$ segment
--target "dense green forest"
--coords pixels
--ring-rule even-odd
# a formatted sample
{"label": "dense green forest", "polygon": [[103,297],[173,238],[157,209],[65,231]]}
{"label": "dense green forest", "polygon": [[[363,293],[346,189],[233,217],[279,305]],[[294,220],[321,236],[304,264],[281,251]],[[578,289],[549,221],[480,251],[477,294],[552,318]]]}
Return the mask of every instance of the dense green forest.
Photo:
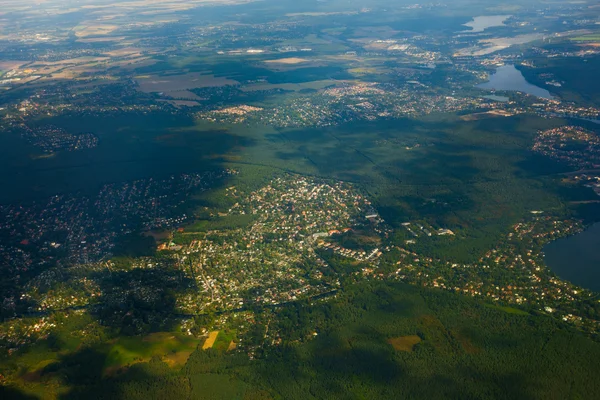
{"label": "dense green forest", "polygon": [[[60,382],[60,387],[46,386],[63,399],[321,399],[405,398],[426,399],[440,398],[475,399],[585,399],[600,398],[600,384],[597,379],[600,368],[600,344],[549,317],[528,314],[521,310],[484,303],[446,292],[421,289],[401,284],[379,283],[362,283],[351,287],[329,301],[298,302],[273,310],[269,322],[257,321],[251,332],[260,339],[267,328],[281,331],[283,339],[278,345],[266,346],[252,358],[243,352],[196,349],[181,368],[172,368],[160,356],[108,374],[105,367],[108,355],[101,347],[81,347],[72,353],[61,355],[59,360],[28,376],[28,384],[41,385]],[[22,388],[4,387],[1,398],[29,398]]]}

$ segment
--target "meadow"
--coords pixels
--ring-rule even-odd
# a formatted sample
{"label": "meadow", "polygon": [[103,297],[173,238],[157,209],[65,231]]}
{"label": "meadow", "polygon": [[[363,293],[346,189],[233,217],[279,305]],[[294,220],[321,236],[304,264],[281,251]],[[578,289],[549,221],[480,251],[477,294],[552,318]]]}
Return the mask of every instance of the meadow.
{"label": "meadow", "polygon": [[165,361],[170,367],[182,367],[186,363],[189,356],[198,346],[201,341],[193,336],[189,336],[176,332],[156,332],[142,337],[138,336],[124,336],[120,337],[113,342],[109,344],[104,366],[104,375],[110,375],[122,368],[126,368],[136,363],[147,362],[153,357],[159,357]]}

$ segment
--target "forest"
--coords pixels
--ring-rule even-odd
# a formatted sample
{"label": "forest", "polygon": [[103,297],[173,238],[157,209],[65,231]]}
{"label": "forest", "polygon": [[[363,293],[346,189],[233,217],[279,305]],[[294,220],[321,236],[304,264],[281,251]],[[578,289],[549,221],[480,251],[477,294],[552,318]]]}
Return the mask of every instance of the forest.
{"label": "forest", "polygon": [[[147,362],[134,363],[130,367],[108,372],[105,367],[109,356],[103,348],[94,345],[82,346],[28,377],[30,385],[61,384],[53,388],[60,399],[160,399],[176,397],[182,399],[320,399],[403,398],[426,399],[438,398],[507,399],[587,399],[600,397],[599,371],[600,344],[552,318],[470,299],[450,293],[391,283],[367,282],[351,286],[333,299],[297,302],[272,310],[271,318],[257,319],[247,340],[262,340],[267,329],[280,331],[282,339],[275,344],[265,346],[252,357],[242,352],[196,348],[183,365],[172,367],[164,357],[155,356]],[[2,398],[29,398],[25,388],[3,387]]]}

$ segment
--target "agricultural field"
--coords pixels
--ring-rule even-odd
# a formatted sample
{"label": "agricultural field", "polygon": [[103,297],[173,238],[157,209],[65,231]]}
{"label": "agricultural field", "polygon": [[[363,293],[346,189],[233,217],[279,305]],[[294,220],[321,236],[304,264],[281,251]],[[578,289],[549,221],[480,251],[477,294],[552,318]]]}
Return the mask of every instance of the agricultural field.
{"label": "agricultural field", "polygon": [[213,331],[209,333],[208,337],[204,343],[202,347],[203,350],[209,349],[213,347],[217,338],[219,334],[219,331]]}
{"label": "agricultural field", "polygon": [[589,35],[579,36],[571,38],[572,41],[577,42],[600,42],[600,34],[591,34]]}

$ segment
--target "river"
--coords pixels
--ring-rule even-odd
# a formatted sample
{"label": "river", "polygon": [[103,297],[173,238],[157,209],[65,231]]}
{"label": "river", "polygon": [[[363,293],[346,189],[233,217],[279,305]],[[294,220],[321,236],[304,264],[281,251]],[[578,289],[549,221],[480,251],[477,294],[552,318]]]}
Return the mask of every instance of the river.
{"label": "river", "polygon": [[513,65],[504,65],[496,69],[496,72],[489,77],[489,81],[478,85],[477,88],[501,91],[517,91],[547,99],[552,99],[553,97],[549,91],[543,88],[534,85],[528,82],[520,71]]}
{"label": "river", "polygon": [[550,243],[544,247],[545,261],[549,268],[553,271],[560,277],[582,287],[599,292],[600,290],[600,222],[593,225],[588,229],[576,235],[569,237],[560,239]]}

